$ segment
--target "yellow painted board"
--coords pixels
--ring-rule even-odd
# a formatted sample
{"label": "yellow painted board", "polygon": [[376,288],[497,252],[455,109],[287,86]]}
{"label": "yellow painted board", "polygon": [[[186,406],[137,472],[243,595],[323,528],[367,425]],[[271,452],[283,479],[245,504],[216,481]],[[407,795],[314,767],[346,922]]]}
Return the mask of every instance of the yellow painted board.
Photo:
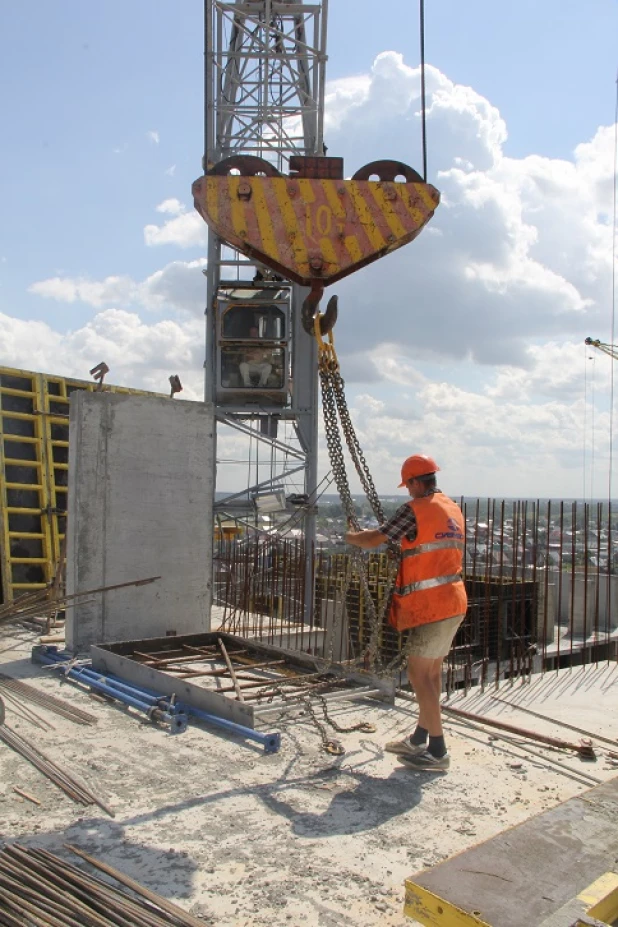
{"label": "yellow painted board", "polygon": [[500,925],[490,925],[485,921],[481,919],[480,912],[468,913],[441,898],[419,885],[407,879],[405,885],[406,889],[404,909],[404,914],[420,923],[426,927],[500,927]]}
{"label": "yellow painted board", "polygon": [[588,907],[587,915],[603,923],[612,924],[618,919],[618,872],[608,872],[603,875],[577,897]]}

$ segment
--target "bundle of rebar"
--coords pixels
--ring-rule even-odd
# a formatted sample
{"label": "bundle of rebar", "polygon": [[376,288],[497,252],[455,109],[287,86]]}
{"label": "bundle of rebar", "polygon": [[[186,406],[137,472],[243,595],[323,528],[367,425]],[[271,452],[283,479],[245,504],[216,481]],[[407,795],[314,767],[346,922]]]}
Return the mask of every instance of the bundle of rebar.
{"label": "bundle of rebar", "polygon": [[67,595],[61,595],[54,584],[50,584],[46,588],[22,595],[12,602],[0,607],[0,625],[3,622],[23,620],[38,616],[49,616],[79,604],[84,604],[83,597],[114,590],[134,586],[146,585],[158,580],[161,576],[156,576],[143,579],[104,586]]}
{"label": "bundle of rebar", "polygon": [[38,690],[34,687],[3,673],[0,673],[0,694],[11,696],[31,702],[77,724],[88,725],[97,723],[97,717],[82,710],[61,699]]}
{"label": "bundle of rebar", "polygon": [[66,847],[121,884],[124,889],[105,881],[45,850],[12,845],[0,850],[0,926],[13,927],[34,924],[45,927],[124,927],[204,927],[205,922],[189,914],[160,895],[148,889],[109,866],[73,847]]}
{"label": "bundle of rebar", "polygon": [[53,724],[52,724],[38,714],[22,705],[19,699],[5,690],[0,689],[0,700],[6,705],[10,704],[12,712],[14,712],[22,719],[34,725],[42,730],[55,729]]}
{"label": "bundle of rebar", "polygon": [[27,593],[0,607],[0,623],[10,621],[25,620],[37,616],[52,616],[66,607],[66,597],[58,595],[54,587],[50,585],[46,588]]}
{"label": "bundle of rebar", "polygon": [[74,801],[83,805],[96,804],[113,818],[114,812],[86,786],[80,783],[69,773],[60,767],[30,743],[3,723],[0,727],[0,740],[27,760]]}

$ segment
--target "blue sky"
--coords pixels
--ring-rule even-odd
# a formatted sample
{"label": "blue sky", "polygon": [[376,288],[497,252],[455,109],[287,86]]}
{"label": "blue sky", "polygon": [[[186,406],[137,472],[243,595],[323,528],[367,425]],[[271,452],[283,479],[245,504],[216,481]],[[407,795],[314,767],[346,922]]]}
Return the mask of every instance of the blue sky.
{"label": "blue sky", "polygon": [[[416,354],[412,338],[405,358],[395,362],[401,370],[411,358],[410,393],[444,408],[441,384],[445,382],[470,393],[445,405],[464,407],[506,395],[511,382],[525,390],[519,374],[504,364],[528,365],[528,382],[536,376],[540,385],[534,395],[519,395],[523,404],[544,404],[544,413],[557,423],[565,410],[580,400],[577,383],[556,379],[556,367],[541,375],[539,365],[561,356],[563,367],[568,344],[580,345],[584,312],[590,313],[590,331],[606,340],[610,297],[607,278],[607,240],[601,241],[599,228],[607,224],[609,133],[603,141],[597,135],[600,126],[612,126],[618,65],[618,4],[614,0],[497,3],[488,0],[426,0],[426,58],[443,80],[444,109],[428,122],[429,173],[451,203],[437,214],[434,238],[425,234],[410,249],[415,278],[439,261],[452,266],[450,252],[434,249],[456,239],[460,276],[443,283],[446,320],[471,276],[493,296],[487,318],[510,320],[530,303],[518,343],[515,325],[475,350],[482,337],[480,317],[472,311],[479,294],[470,294],[468,316],[453,333],[453,345],[423,340]],[[0,112],[2,113],[2,171],[0,173],[0,312],[11,320],[46,321],[57,340],[53,363],[74,374],[88,363],[70,355],[77,342],[63,339],[63,332],[79,334],[79,346],[89,342],[93,333],[83,329],[109,307],[78,296],[71,301],[28,291],[33,284],[54,278],[101,281],[111,276],[140,282],[176,262],[193,262],[204,256],[203,244],[180,246],[178,241],[154,246],[145,244],[144,226],[163,224],[167,217],[156,209],[163,201],[176,199],[191,209],[190,184],[200,173],[203,146],[202,2],[183,0],[106,0],[102,5],[79,0],[4,4],[0,14]],[[377,56],[389,50],[403,55],[402,66],[387,62],[386,76],[413,81],[410,70],[418,65],[418,6],[409,0],[330,0],[328,78],[360,93]],[[401,329],[394,307],[379,355],[360,342],[357,331],[341,326],[342,351],[353,354],[349,360],[351,395],[363,405],[365,390],[378,402],[401,407],[392,381],[378,383],[375,366],[391,360]],[[332,111],[339,120],[326,138],[331,154],[344,154],[350,171],[371,159],[380,142],[378,115],[367,123],[366,137],[354,126],[354,144],[338,128],[346,119],[344,104],[333,98]],[[582,213],[588,200],[598,196],[599,203],[571,240],[561,240],[572,217],[568,206],[577,194],[571,174],[576,146],[594,143],[584,156],[587,187],[572,211]],[[420,169],[421,157],[417,118],[387,124],[389,152]],[[145,327],[140,335],[162,343],[179,316],[120,301],[113,307],[138,313]],[[504,257],[492,252],[488,245],[501,234],[505,243],[517,241],[512,254],[528,248],[537,268],[507,272]],[[381,274],[403,268],[393,257],[385,270],[366,270],[342,290],[362,303],[367,280],[382,292]],[[13,340],[0,331],[0,364],[30,366],[16,348],[18,329],[13,325]],[[186,354],[201,350],[197,328],[173,329]],[[544,295],[553,287],[556,305],[521,290],[527,279],[544,277]],[[574,255],[589,247],[591,256],[579,277],[568,274]],[[493,153],[492,133],[500,135],[500,116],[508,135],[499,138],[499,165]],[[552,208],[532,196],[546,184]],[[564,482],[564,495],[575,495],[582,480]],[[493,435],[476,436],[474,447],[491,446]],[[478,321],[477,340],[465,340]],[[452,85],[472,88],[474,99]],[[474,485],[461,486],[466,493],[478,491]],[[548,458],[530,465],[541,470]]]}
{"label": "blue sky", "polygon": [[[0,35],[0,87],[4,138],[0,190],[4,221],[0,228],[0,255],[8,259],[2,271],[2,302],[13,311],[44,318],[47,308],[24,292],[34,276],[46,277],[59,269],[73,274],[87,271],[95,276],[117,273],[151,273],[170,253],[142,248],[142,227],[156,203],[170,195],[188,198],[191,181],[199,175],[202,149],[202,3],[196,0],[175,3],[159,0],[108,0],[102,5],[77,0],[32,0],[3,5]],[[567,158],[577,143],[611,120],[618,53],[618,4],[613,0],[589,0],[585,7],[570,0],[548,0],[498,4],[484,0],[430,0],[426,8],[426,59],[458,83],[471,86],[498,107],[510,131],[504,152],[518,157],[532,152]],[[409,0],[387,0],[377,8],[373,0],[330,0],[328,78],[364,73],[377,53],[389,49],[402,52],[409,64],[418,61],[418,10]],[[410,163],[420,164],[420,146],[406,154]],[[147,132],[159,132],[159,146],[148,141]],[[174,178],[163,172],[176,164]],[[72,323],[76,313],[67,311],[67,322]]]}

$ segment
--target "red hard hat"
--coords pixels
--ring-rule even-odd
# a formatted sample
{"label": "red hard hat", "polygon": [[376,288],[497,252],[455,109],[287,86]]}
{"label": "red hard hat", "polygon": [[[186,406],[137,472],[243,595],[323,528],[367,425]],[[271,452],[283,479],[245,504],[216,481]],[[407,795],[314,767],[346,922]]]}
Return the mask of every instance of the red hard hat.
{"label": "red hard hat", "polygon": [[440,469],[436,462],[430,457],[425,455],[413,455],[405,460],[401,469],[401,477],[402,481],[399,485],[400,488],[406,485],[408,480],[431,474],[439,471]]}

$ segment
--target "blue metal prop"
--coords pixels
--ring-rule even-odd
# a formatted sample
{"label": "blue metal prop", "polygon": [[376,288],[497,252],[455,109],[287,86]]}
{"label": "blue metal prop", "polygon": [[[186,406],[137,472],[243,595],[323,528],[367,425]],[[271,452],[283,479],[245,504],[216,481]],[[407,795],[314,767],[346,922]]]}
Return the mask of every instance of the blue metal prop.
{"label": "blue metal prop", "polygon": [[172,734],[185,732],[189,716],[242,737],[253,740],[263,746],[265,753],[276,753],[280,749],[281,737],[279,733],[263,733],[209,713],[152,690],[132,684],[112,674],[101,674],[91,668],[90,661],[71,666],[72,655],[65,651],[59,651],[53,647],[35,646],[32,651],[32,661],[44,665],[55,666],[69,678],[109,697],[132,707],[144,713],[151,719],[168,725]]}

